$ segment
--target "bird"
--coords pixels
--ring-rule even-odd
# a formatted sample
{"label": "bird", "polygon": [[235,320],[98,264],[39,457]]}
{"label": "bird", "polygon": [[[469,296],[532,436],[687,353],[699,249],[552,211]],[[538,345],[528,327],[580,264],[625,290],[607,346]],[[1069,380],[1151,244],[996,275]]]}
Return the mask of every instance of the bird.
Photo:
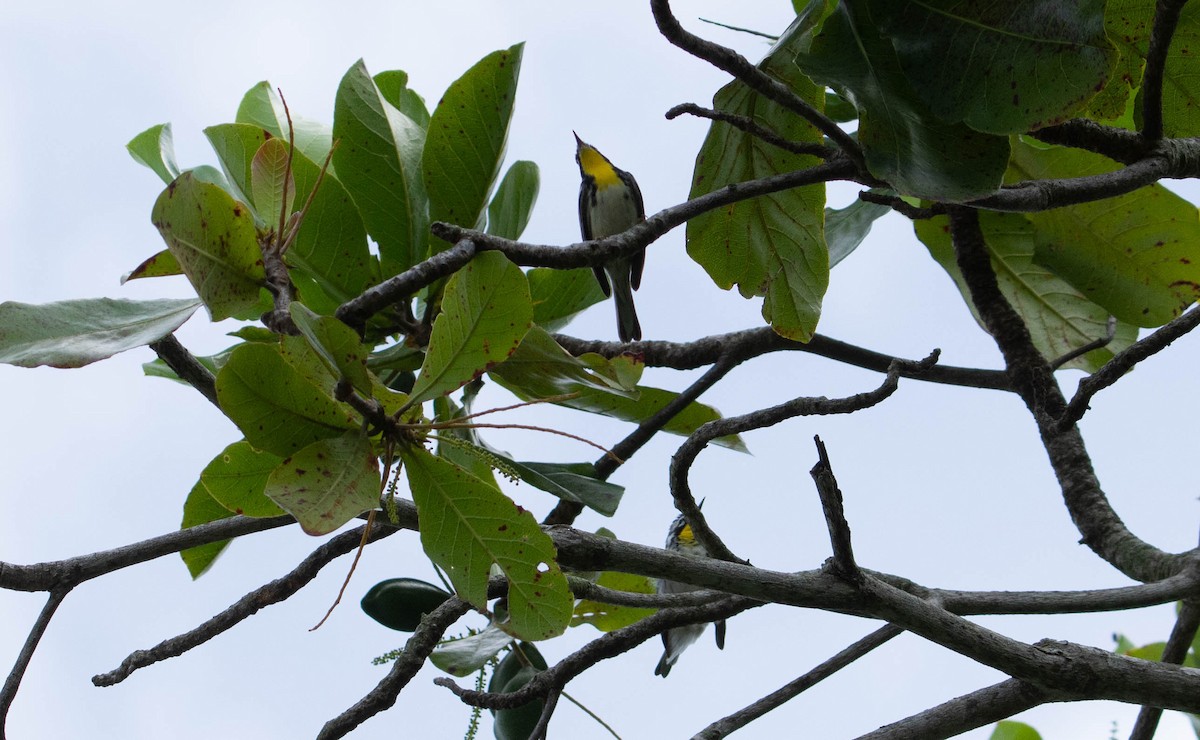
{"label": "bird", "polygon": [[[662,634],[664,652],[655,669],[655,675],[666,677],[684,650],[697,640],[708,625],[701,623],[686,625],[670,629]],[[696,540],[693,531],[682,514],[672,522],[665,547],[669,550],[693,557],[707,557],[707,552],[703,545]],[[699,587],[664,579],[658,579],[656,589],[659,594],[681,593],[699,590]],[[725,619],[714,623],[716,643],[719,650],[724,648],[726,629]]]}
{"label": "bird", "polygon": [[[642,195],[635,178],[629,173],[616,167],[594,147],[584,142],[573,132],[577,143],[576,158],[582,178],[579,197],[579,217],[582,236],[585,241],[602,238],[620,233],[646,219]],[[616,308],[619,338],[623,342],[641,340],[642,332],[635,309],[632,292],[640,286],[646,251],[642,249],[630,257],[613,260],[602,267],[594,267],[593,272],[605,296],[613,297]]]}

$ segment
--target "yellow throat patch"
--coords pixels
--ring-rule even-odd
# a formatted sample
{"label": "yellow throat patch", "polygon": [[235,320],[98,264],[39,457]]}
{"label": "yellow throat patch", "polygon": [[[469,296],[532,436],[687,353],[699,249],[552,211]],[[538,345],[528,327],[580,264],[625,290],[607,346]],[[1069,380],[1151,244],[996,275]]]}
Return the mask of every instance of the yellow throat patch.
{"label": "yellow throat patch", "polygon": [[614,167],[595,148],[585,144],[579,148],[578,154],[581,167],[584,173],[595,181],[597,188],[603,189],[620,183],[620,179]]}

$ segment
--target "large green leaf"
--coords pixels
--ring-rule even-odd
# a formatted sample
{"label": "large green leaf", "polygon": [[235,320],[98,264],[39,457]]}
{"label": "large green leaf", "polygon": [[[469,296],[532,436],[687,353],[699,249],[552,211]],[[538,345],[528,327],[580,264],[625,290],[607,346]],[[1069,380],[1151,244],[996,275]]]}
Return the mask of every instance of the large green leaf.
{"label": "large green leaf", "polygon": [[590,463],[556,463],[520,462],[505,458],[510,466],[520,479],[539,489],[565,500],[585,505],[606,516],[613,516],[625,491],[624,487],[597,479],[594,465]]}
{"label": "large green leaf", "polygon": [[[630,625],[656,612],[654,608],[641,608],[616,605],[588,600],[581,600],[576,604],[571,624],[572,627],[589,623],[602,632],[610,632]],[[653,594],[657,591],[650,579],[644,576],[610,571],[604,571],[597,580],[597,585],[624,592],[647,594]]]}
{"label": "large green leaf", "polygon": [[184,173],[162,192],[152,209],[152,221],[215,321],[231,317],[256,318],[260,292],[265,278],[253,217],[247,208],[219,186],[197,180],[191,173]]}
{"label": "large green leaf", "polygon": [[427,554],[446,571],[460,597],[481,609],[486,606],[488,580],[494,563],[509,580],[509,632],[524,639],[541,640],[561,634],[569,622],[574,601],[565,578],[557,564],[554,545],[529,512],[521,509],[494,487],[483,482],[448,461],[434,456],[420,446],[400,450],[421,522],[421,540]]}
{"label": "large green leaf", "polygon": [[869,7],[884,36],[891,42],[904,73],[922,102],[939,118],[950,123],[963,122],[975,130],[998,134],[1020,133],[1066,120],[1103,87],[1118,54],[1104,35],[1104,0],[1065,0],[1048,4],[1043,0],[1010,0],[1004,3],[945,0],[899,3],[887,0],[870,0]]}
{"label": "large green leaf", "polygon": [[528,223],[533,208],[536,202],[539,188],[539,171],[537,165],[531,161],[519,160],[512,165],[502,180],[488,208],[488,233],[505,238],[514,240],[519,239]]}
{"label": "large green leaf", "polygon": [[868,235],[875,221],[891,211],[890,207],[858,199],[842,209],[825,209],[825,235],[828,244],[830,267],[834,266],[856,249]]}
{"label": "large green leaf", "polygon": [[799,66],[818,83],[828,85],[853,103],[860,112],[858,135],[870,171],[902,194],[943,201],[965,201],[991,193],[999,187],[1009,155],[1008,138],[978,132],[961,123],[948,123],[937,118],[919,98],[907,80],[892,45],[879,34],[877,21],[862,3],[839,3],[826,19],[802,18],[785,34],[784,41],[795,37]]}
{"label": "large green leaf", "polygon": [[[198,481],[185,500],[181,530],[229,517],[234,514],[215,500]],[[181,550],[180,555],[193,579],[197,578],[205,572],[231,541],[229,539]]]}
{"label": "large green leaf", "polygon": [[[1157,183],[1122,196],[1026,215],[1036,230],[1036,260],[1120,320],[1137,326],[1154,327],[1170,321],[1200,296],[1200,263],[1194,246],[1200,242],[1200,223],[1196,207]],[[1019,143],[1014,145],[1010,176],[1016,180],[1074,177],[1111,172],[1120,166],[1103,157],[1080,150],[1060,148],[1037,148]]]}
{"label": "large green leaf", "polygon": [[421,177],[421,158],[425,140],[425,130],[385,100],[361,59],[342,78],[336,97],[334,116],[334,136],[339,141],[333,157],[340,179],[353,198],[369,233],[379,246],[384,276],[391,276],[409,268],[425,257],[428,238],[428,205]]}
{"label": "large green leaf", "polygon": [[419,375],[410,395],[412,405],[453,391],[509,357],[518,347],[532,323],[532,307],[527,280],[523,272],[499,252],[484,252],[449,279],[444,293],[442,311],[434,323],[427,353]]}
{"label": "large green leaf", "polygon": [[[1026,323],[1035,347],[1047,360],[1053,360],[1106,335],[1109,313],[1049,271],[1034,262],[1036,235],[1035,227],[1023,215],[982,212],[981,224],[1001,292]],[[957,265],[946,217],[915,221],[916,233],[935,259],[954,280],[977,321],[983,326]],[[1095,350],[1067,365],[1093,372],[1138,338],[1136,327],[1120,322],[1115,338],[1105,348]]]}
{"label": "large green leaf", "polygon": [[[807,342],[815,331],[829,275],[829,260],[823,230],[825,192],[823,183],[774,193],[712,210],[687,222],[687,251],[720,287],[727,290],[737,284],[743,297],[764,296],[762,315],[781,336]],[[690,197],[695,198],[731,184],[810,167],[818,163],[815,158],[786,151],[727,123],[714,121],[696,160]],[[714,97],[714,107],[721,111],[753,119],[787,139],[819,143],[821,134],[803,119],[737,80],[723,87]],[[758,67],[820,108],[824,91],[807,79],[794,62],[798,36],[778,43]]]}
{"label": "large green leaf", "polygon": [[383,98],[393,106],[423,129],[427,129],[430,118],[424,99],[417,93],[408,87],[408,76],[406,72],[399,70],[389,70],[375,74],[373,79]]}
{"label": "large green leaf", "polygon": [[[1162,90],[1164,134],[1169,137],[1192,137],[1200,135],[1200,75],[1196,74],[1196,50],[1200,43],[1200,7],[1193,3],[1183,5],[1167,54]],[[1121,49],[1124,66],[1139,73],[1130,81],[1135,88],[1141,81],[1140,73],[1148,48],[1156,4],[1147,0],[1108,0],[1104,19],[1110,37]],[[1140,105],[1136,109],[1140,125]]]}
{"label": "large green leaf", "polygon": [[482,226],[485,206],[499,172],[504,152],[522,58],[523,44],[518,44],[508,49],[494,52],[476,64],[448,88],[432,115],[422,159],[423,179],[429,199],[431,220],[448,222],[468,227]]}
{"label": "large green leaf", "polygon": [[175,157],[171,123],[163,123],[152,127],[134,137],[125,147],[133,159],[154,171],[167,184],[173,181],[180,173]]}
{"label": "large green leaf", "polygon": [[292,212],[296,193],[295,181],[288,167],[289,146],[280,139],[272,138],[265,141],[252,158],[250,192],[254,206],[260,218],[270,228],[278,231],[281,213],[285,222]]}
{"label": "large green leaf", "polygon": [[534,326],[525,336],[517,350],[505,361],[489,371],[490,376],[502,385],[528,400],[540,399],[590,389],[636,398],[638,394],[624,376],[629,360],[619,358],[609,361],[597,355],[586,355],[587,361],[573,356],[564,349],[542,327]]}
{"label": "large green leaf", "polygon": [[373,389],[373,384],[367,371],[366,358],[369,350],[364,346],[356,332],[338,319],[328,316],[320,316],[298,302],[290,305],[290,313],[302,335],[330,373],[336,377],[345,378],[358,390],[369,397]]}
{"label": "large green leaf", "polygon": [[376,507],[380,500],[380,474],[378,460],[366,435],[362,430],[352,430],[339,436],[319,440],[304,447],[280,463],[269,475],[265,488],[265,495],[294,517],[306,533],[319,536],[332,532],[360,514]]}
{"label": "large green leaf", "polygon": [[513,637],[492,623],[484,631],[462,638],[443,641],[436,646],[430,656],[430,662],[443,671],[459,677],[464,677],[476,672],[503,649],[513,642]]}
{"label": "large green leaf", "polygon": [[276,345],[252,343],[237,347],[217,375],[216,386],[220,406],[255,448],[285,457],[316,441],[339,436],[349,429],[356,429],[359,425],[346,409],[335,401],[284,358]]}
{"label": "large green leaf", "polygon": [[277,135],[262,127],[255,125],[237,123],[215,125],[204,129],[204,133],[217,156],[222,169],[233,187],[242,198],[253,207],[252,174],[252,163],[255,155],[266,141]]}
{"label": "large green leaf", "polygon": [[[247,92],[239,105],[235,119],[236,124],[249,124],[265,130],[271,135],[287,141],[288,137],[287,117],[283,102],[269,82],[261,81]],[[323,162],[331,148],[332,132],[328,125],[293,114],[292,118],[296,148],[308,158],[316,162]]]}
{"label": "large green leaf", "polygon": [[265,495],[264,490],[269,474],[281,463],[281,458],[266,452],[256,450],[247,442],[243,440],[229,445],[205,467],[200,476],[199,486],[219,504],[232,513],[254,517],[271,517],[285,513]]}
{"label": "large green leaf", "polygon": [[591,306],[603,301],[605,297],[591,269],[583,268],[568,270],[559,270],[547,268],[534,268],[527,273],[534,307],[534,321],[549,332],[557,331],[567,325],[578,313]]}
{"label": "large green leaf", "polygon": [[0,362],[25,367],[46,365],[63,368],[80,367],[130,349],[154,342],[173,332],[187,320],[201,304],[196,299],[180,300],[167,299],[140,301],[105,299],[72,300],[39,305],[10,302],[0,303]]}

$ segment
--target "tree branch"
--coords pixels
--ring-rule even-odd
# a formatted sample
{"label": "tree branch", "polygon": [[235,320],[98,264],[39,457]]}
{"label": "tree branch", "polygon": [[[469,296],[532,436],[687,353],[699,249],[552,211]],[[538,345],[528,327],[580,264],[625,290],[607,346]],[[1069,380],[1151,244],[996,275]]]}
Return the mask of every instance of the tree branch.
{"label": "tree branch", "polygon": [[836,150],[821,144],[794,141],[784,138],[751,118],[702,107],[692,103],[685,103],[673,107],[666,112],[665,117],[670,120],[686,114],[728,124],[773,146],[795,154],[816,156],[826,160],[835,155]]}
{"label": "tree branch", "polygon": [[1045,703],[1056,700],[1043,690],[1016,679],[1010,679],[952,700],[905,719],[860,736],[857,740],[935,740],[952,737],[973,729],[996,722]]}
{"label": "tree branch", "polygon": [[[1160,659],[1162,663],[1181,665],[1186,657],[1200,628],[1200,606],[1194,601],[1183,601],[1177,620]],[[1162,709],[1155,707],[1142,707],[1128,740],[1152,740],[1154,736],[1162,714]]]}
{"label": "tree branch", "polygon": [[809,472],[817,488],[828,529],[833,553],[832,561],[833,573],[853,584],[861,582],[863,575],[856,562],[853,553],[850,529],[844,513],[843,499],[831,466],[826,447],[818,435],[814,439],[818,452],[819,460]]}
{"label": "tree branch", "polygon": [[1162,89],[1169,46],[1178,24],[1181,12],[1186,0],[1157,0],[1153,25],[1150,36],[1141,88],[1142,110],[1142,121],[1141,134],[1143,139],[1149,142],[1157,141],[1162,138],[1164,130],[1162,99]]}
{"label": "tree branch", "polygon": [[0,691],[0,738],[6,737],[5,730],[8,712],[12,704],[24,675],[40,641],[57,609],[71,589],[71,587],[51,589],[47,600],[30,631],[14,664]]}
{"label": "tree branch", "polygon": [[[203,644],[230,629],[264,608],[284,601],[312,581],[327,564],[336,558],[356,549],[362,541],[365,526],[341,533],[327,541],[308,556],[294,569],[284,576],[252,591],[224,610],[190,631],[164,641],[147,650],[137,650],[126,657],[115,670],[92,677],[92,684],[101,687],[112,686],[125,680],[136,670],[180,655]],[[367,542],[372,542],[394,534],[396,529],[375,524]]]}
{"label": "tree branch", "polygon": [[215,376],[184,347],[172,333],[148,345],[179,378],[192,386],[214,405],[219,407],[215,386]]}

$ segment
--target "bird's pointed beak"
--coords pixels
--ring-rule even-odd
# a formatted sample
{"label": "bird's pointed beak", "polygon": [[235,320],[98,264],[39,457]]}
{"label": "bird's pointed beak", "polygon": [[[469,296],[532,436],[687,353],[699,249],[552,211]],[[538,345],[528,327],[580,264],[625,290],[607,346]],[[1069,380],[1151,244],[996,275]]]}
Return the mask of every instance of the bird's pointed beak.
{"label": "bird's pointed beak", "polygon": [[573,130],[572,132],[577,143],[577,149],[585,145],[585,144]]}

